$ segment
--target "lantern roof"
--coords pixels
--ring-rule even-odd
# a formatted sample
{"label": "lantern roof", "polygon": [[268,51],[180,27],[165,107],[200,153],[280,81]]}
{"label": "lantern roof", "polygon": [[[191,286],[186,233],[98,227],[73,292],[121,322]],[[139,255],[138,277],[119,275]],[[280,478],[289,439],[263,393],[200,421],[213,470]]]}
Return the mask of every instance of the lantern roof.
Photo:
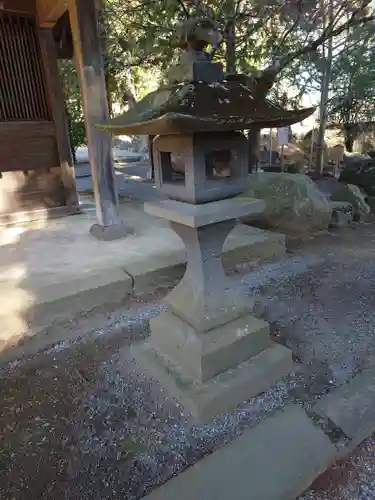
{"label": "lantern roof", "polygon": [[115,135],[136,134],[148,134],[152,135],[234,130],[243,130],[252,128],[283,127],[302,121],[314,112],[314,107],[295,111],[286,110],[267,99],[255,98],[249,88],[238,80],[224,80],[210,83],[202,82],[183,82],[160,88],[149,94],[135,105],[133,109],[105,123],[96,124],[98,128],[105,130]]}
{"label": "lantern roof", "polygon": [[314,108],[310,108],[292,111],[287,110],[265,98],[260,98],[253,95],[246,76],[237,74],[224,76],[222,65],[211,61],[210,55],[204,52],[205,47],[216,38],[211,24],[204,22],[194,23],[190,21],[179,30],[178,45],[184,49],[179,64],[171,68],[169,76],[169,84],[147,95],[128,112],[106,122],[96,124],[97,128],[107,131],[115,135],[131,134],[150,135],[239,130],[244,130],[252,128],[285,127],[304,120],[314,112]]}

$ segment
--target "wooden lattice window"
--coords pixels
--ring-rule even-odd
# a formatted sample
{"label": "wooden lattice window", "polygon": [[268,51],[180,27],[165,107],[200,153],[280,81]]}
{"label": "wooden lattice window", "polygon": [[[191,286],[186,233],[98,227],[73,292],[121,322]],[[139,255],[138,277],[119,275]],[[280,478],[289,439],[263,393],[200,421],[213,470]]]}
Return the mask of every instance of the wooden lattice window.
{"label": "wooden lattice window", "polygon": [[39,121],[50,120],[50,115],[46,99],[46,92],[40,51],[35,20],[30,17],[21,16],[13,13],[0,12],[0,121]]}

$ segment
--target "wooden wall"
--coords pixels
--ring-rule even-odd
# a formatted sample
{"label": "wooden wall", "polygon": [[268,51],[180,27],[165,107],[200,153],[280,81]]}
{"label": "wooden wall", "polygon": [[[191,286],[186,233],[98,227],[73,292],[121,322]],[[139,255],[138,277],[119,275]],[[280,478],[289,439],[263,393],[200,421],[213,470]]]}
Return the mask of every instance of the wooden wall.
{"label": "wooden wall", "polygon": [[36,0],[1,0],[2,9],[7,11],[21,13],[30,14],[35,16],[36,12]]}
{"label": "wooden wall", "polygon": [[[64,207],[67,203],[67,194],[64,185],[55,124],[53,120],[50,91],[46,77],[46,69],[40,48],[40,41],[35,22],[29,17],[20,20],[16,14],[0,10],[0,220],[4,215],[15,212]],[[25,0],[11,0],[13,9],[17,6],[25,9],[33,3]]]}
{"label": "wooden wall", "polygon": [[22,170],[47,169],[59,165],[59,159],[57,149],[54,124],[51,122],[0,122],[0,172]]}
{"label": "wooden wall", "polygon": [[50,120],[51,115],[46,98],[46,86],[38,36],[34,19],[13,13],[9,13],[0,11],[0,70],[1,74],[0,83],[0,121],[31,121]]}
{"label": "wooden wall", "polygon": [[23,211],[28,211],[38,209],[48,209],[66,206],[67,201],[65,190],[62,180],[62,176],[56,140],[56,132],[53,122],[0,122],[0,220],[6,214]]}
{"label": "wooden wall", "polygon": [[25,171],[3,172],[0,181],[0,222],[7,221],[6,216],[12,214],[19,212],[27,212],[37,210],[61,209],[66,206],[66,199],[64,187],[61,178],[61,171],[60,167],[52,167],[48,171],[39,169]]}

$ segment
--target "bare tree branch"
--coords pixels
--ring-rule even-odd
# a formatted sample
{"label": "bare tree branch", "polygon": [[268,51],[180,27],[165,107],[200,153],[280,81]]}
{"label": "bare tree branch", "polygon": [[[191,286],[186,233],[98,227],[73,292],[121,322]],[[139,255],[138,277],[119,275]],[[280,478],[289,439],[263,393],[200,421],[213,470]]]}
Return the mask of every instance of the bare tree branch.
{"label": "bare tree branch", "polygon": [[189,19],[190,15],[189,11],[185,5],[183,1],[184,0],[178,0],[178,2],[180,5],[187,19]]}
{"label": "bare tree branch", "polygon": [[[311,42],[305,46],[286,56],[280,61],[277,70],[277,74],[288,65],[289,65],[291,61],[308,53],[314,51],[321,45],[329,38],[338,36],[346,30],[353,27],[375,20],[375,15],[368,16],[360,18],[356,18],[356,13],[353,13],[349,20],[341,25],[337,29],[332,29],[332,23],[327,28],[317,39]],[[270,71],[273,68],[269,68]]]}
{"label": "bare tree branch", "polygon": [[242,2],[242,0],[237,0],[237,1],[235,9],[235,17],[237,17],[239,12],[240,7]]}
{"label": "bare tree branch", "polygon": [[291,34],[297,26],[301,20],[302,10],[301,5],[300,8],[298,12],[298,16],[296,18],[294,22],[290,27],[290,28],[286,30],[279,43],[279,47],[281,47],[284,43],[289,34]]}
{"label": "bare tree branch", "polygon": [[328,26],[319,37],[301,48],[281,58],[276,59],[269,67],[262,71],[261,75],[252,82],[251,87],[254,94],[259,97],[263,97],[267,94],[274,84],[278,74],[294,60],[317,50],[327,39],[335,37],[347,30],[356,26],[375,20],[375,14],[359,18],[356,16],[362,11],[356,10],[347,21],[343,23],[338,27],[333,30],[333,22]]}

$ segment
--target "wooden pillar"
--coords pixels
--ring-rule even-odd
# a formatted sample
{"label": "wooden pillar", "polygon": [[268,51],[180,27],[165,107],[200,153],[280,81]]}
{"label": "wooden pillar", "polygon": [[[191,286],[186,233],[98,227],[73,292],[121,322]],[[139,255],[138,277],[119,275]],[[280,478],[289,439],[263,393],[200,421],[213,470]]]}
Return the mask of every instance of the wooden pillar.
{"label": "wooden pillar", "polygon": [[111,136],[107,133],[97,129],[94,125],[99,122],[108,120],[109,116],[102,55],[101,51],[96,0],[67,0],[73,40],[75,61],[80,82],[85,118],[86,133],[88,142],[89,158],[96,205],[97,223],[91,229],[91,234],[100,239],[110,240],[125,236],[129,231],[119,218],[118,201],[112,152]]}
{"label": "wooden pillar", "polygon": [[40,32],[40,42],[45,71],[48,94],[53,119],[55,127],[57,146],[60,161],[62,181],[65,189],[67,205],[71,213],[79,211],[79,204],[76,187],[74,171],[68,132],[67,122],[67,118],[65,113],[64,98],[58,67],[56,49],[51,29],[42,29]]}
{"label": "wooden pillar", "polygon": [[153,152],[153,141],[155,136],[153,135],[149,135],[148,138],[148,147],[149,161],[151,168],[151,180],[155,181],[155,170]]}

